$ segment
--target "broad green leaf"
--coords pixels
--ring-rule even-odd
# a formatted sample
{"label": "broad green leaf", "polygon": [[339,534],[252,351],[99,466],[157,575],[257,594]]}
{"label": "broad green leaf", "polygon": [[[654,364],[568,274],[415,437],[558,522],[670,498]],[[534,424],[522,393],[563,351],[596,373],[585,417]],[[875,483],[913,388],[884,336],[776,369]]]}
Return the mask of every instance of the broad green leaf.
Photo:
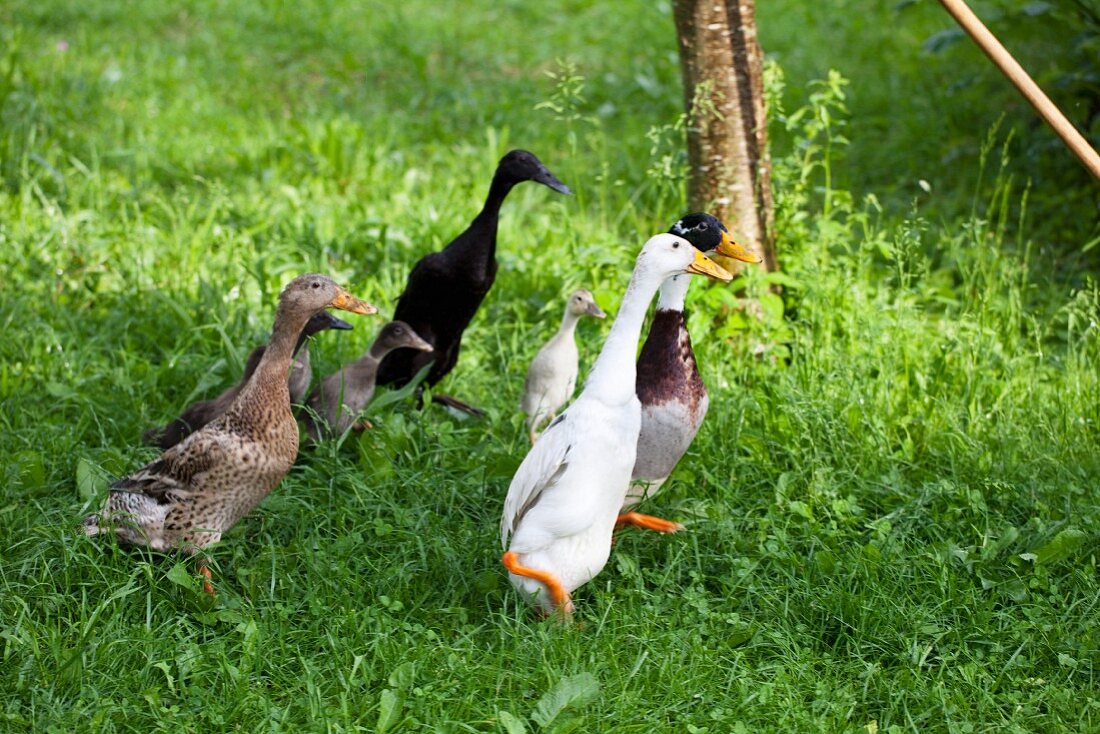
{"label": "broad green leaf", "polygon": [[415,664],[409,660],[397,666],[391,674],[388,679],[389,684],[396,689],[401,691],[406,690],[412,685],[415,677]]}
{"label": "broad green leaf", "polygon": [[788,503],[788,509],[792,512],[808,520],[813,520],[813,514],[808,504],[799,500],[793,500]]}
{"label": "broad green leaf", "polygon": [[197,585],[188,568],[187,561],[179,561],[167,572],[166,577],[171,581],[185,588],[192,589],[196,589]]}
{"label": "broad green leaf", "polygon": [[392,690],[388,689],[384,689],[380,695],[379,717],[376,727],[377,734],[383,734],[399,722],[401,716],[403,705],[403,695]]}
{"label": "broad green leaf", "polygon": [[502,710],[498,710],[497,715],[497,719],[500,724],[508,734],[526,734],[527,729],[522,719],[519,718],[507,711]]}
{"label": "broad green leaf", "polygon": [[564,711],[582,706],[597,697],[599,693],[599,683],[595,676],[587,671],[579,674],[561,679],[556,685],[540,698],[531,717],[535,721],[543,727],[547,727]]}
{"label": "broad green leaf", "polygon": [[1063,529],[1050,541],[1045,545],[1033,551],[1037,558],[1036,562],[1041,564],[1054,563],[1068,558],[1084,541],[1087,535],[1084,531],[1072,527]]}
{"label": "broad green leaf", "polygon": [[782,298],[775,293],[765,292],[759,298],[759,302],[764,319],[768,323],[776,323],[782,321],[784,312],[784,304]]}

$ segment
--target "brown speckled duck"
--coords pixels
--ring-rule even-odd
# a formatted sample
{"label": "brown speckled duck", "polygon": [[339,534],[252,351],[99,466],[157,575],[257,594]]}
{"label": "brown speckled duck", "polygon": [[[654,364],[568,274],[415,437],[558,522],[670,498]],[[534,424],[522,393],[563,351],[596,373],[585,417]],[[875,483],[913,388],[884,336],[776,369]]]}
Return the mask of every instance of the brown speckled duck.
{"label": "brown speckled duck", "polygon": [[[112,529],[120,541],[161,551],[180,549],[192,555],[214,542],[279,484],[296,459],[299,440],[298,426],[291,412],[287,375],[293,359],[297,338],[311,317],[324,308],[337,308],[360,314],[377,313],[377,308],[356,298],[325,276],[310,273],[294,279],[280,295],[272,336],[254,374],[225,413],[162,454],[160,458],[114,484],[101,511],[84,519],[84,530],[89,536]],[[213,595],[209,569],[200,561],[199,570],[206,578],[203,589]]]}
{"label": "brown speckled duck", "polygon": [[[685,319],[684,306],[690,279],[685,275],[678,275],[664,282],[659,291],[657,306],[649,331],[637,360],[636,389],[642,408],[636,463],[632,475],[632,482],[618,520],[620,526],[628,524],[660,532],[674,532],[682,528],[681,524],[631,511],[643,499],[654,496],[688,449],[703,422],[709,405],[708,393],[699,373]],[[685,239],[701,252],[715,252],[744,262],[757,263],[760,259],[730,238],[726,228],[717,218],[705,213],[693,213],[674,223],[669,232]]]}
{"label": "brown speckled duck", "polygon": [[378,366],[383,358],[395,349],[408,348],[430,353],[433,347],[423,339],[407,324],[401,321],[393,321],[385,325],[366,354],[357,360],[324,379],[311,393],[306,403],[307,409],[301,413],[308,433],[315,440],[319,440],[327,433],[338,436],[352,426],[361,411],[367,406],[374,394]]}
{"label": "brown speckled duck", "polygon": [[[254,373],[266,349],[266,345],[260,345],[249,354],[241,380],[215,398],[196,402],[185,409],[179,417],[164,426],[150,429],[143,434],[143,442],[164,449],[170,448],[226,411]],[[311,317],[299,336],[288,380],[288,386],[291,403],[300,403],[308,390],[312,376],[308,340],[314,334],[327,329],[347,330],[353,328],[350,324],[323,310]]]}

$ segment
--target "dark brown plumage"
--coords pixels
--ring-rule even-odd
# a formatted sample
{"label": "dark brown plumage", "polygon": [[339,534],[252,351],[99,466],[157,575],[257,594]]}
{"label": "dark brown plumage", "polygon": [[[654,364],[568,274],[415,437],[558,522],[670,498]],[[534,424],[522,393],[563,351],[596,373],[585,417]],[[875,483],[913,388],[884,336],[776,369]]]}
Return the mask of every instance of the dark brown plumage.
{"label": "dark brown plumage", "polygon": [[[261,345],[248,354],[242,379],[214,399],[198,401],[186,408],[180,416],[164,426],[146,430],[143,435],[143,442],[164,449],[170,448],[226,411],[254,373],[264,354],[267,345]],[[325,311],[320,311],[309,320],[299,336],[288,380],[290,399],[292,403],[300,403],[309,387],[312,374],[307,339],[322,330],[330,329],[351,330],[351,325]]]}
{"label": "dark brown plumage", "polygon": [[637,394],[643,405],[654,405],[672,400],[688,404],[697,404],[706,394],[706,388],[698,369],[686,323],[685,312],[676,310],[657,310],[654,315],[647,338],[640,352],[637,362],[638,373],[646,375],[646,379],[637,381]]}

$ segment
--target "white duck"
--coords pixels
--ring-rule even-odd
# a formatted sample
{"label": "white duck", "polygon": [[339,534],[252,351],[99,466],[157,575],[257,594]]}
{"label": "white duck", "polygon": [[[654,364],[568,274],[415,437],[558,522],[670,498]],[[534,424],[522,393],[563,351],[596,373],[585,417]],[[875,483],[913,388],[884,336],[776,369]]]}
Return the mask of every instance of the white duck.
{"label": "white duck", "polygon": [[520,408],[527,414],[526,425],[531,443],[536,443],[537,429],[544,420],[553,420],[557,412],[573,395],[578,371],[578,352],[575,340],[575,328],[580,318],[586,314],[602,320],[606,315],[598,306],[591,291],[579,289],[570,294],[560,328],[538,352],[528,368]]}
{"label": "white duck", "polygon": [[[685,298],[690,284],[690,277],[679,275],[665,281],[660,288],[655,315],[637,361],[636,390],[642,406],[637,458],[630,487],[618,522],[661,532],[674,532],[682,528],[681,524],[631,511],[642,499],[654,497],[693,441],[705,417],[709,403],[708,393],[698,370],[684,313]],[[755,263],[761,259],[731,239],[726,228],[717,218],[705,213],[690,214],[673,224],[669,233],[681,236],[703,253],[712,252],[744,262]]]}
{"label": "white duck", "polygon": [[628,489],[636,457],[641,407],[635,391],[635,352],[648,305],[665,279],[684,272],[703,274],[729,282],[733,276],[710,261],[684,239],[667,233],[652,237],[642,249],[616,319],[581,394],[545,431],[521,464],[511,482],[501,522],[502,545],[507,549],[501,560],[509,572],[511,583],[545,612],[557,611],[567,617],[572,611],[571,592],[597,575],[608,560],[615,521]]}

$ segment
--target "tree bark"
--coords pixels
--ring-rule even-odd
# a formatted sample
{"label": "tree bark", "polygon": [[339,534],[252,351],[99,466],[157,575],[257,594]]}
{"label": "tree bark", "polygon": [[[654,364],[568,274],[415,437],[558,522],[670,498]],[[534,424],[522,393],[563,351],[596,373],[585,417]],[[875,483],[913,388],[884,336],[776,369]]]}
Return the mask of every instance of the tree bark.
{"label": "tree bark", "polygon": [[762,260],[762,266],[771,271],[778,269],[774,246],[770,164],[767,154],[767,133],[763,86],[763,56],[756,33],[755,0],[674,0],[674,17],[677,30],[688,124],[687,135],[690,170],[689,194],[691,208],[711,212],[729,226]]}

